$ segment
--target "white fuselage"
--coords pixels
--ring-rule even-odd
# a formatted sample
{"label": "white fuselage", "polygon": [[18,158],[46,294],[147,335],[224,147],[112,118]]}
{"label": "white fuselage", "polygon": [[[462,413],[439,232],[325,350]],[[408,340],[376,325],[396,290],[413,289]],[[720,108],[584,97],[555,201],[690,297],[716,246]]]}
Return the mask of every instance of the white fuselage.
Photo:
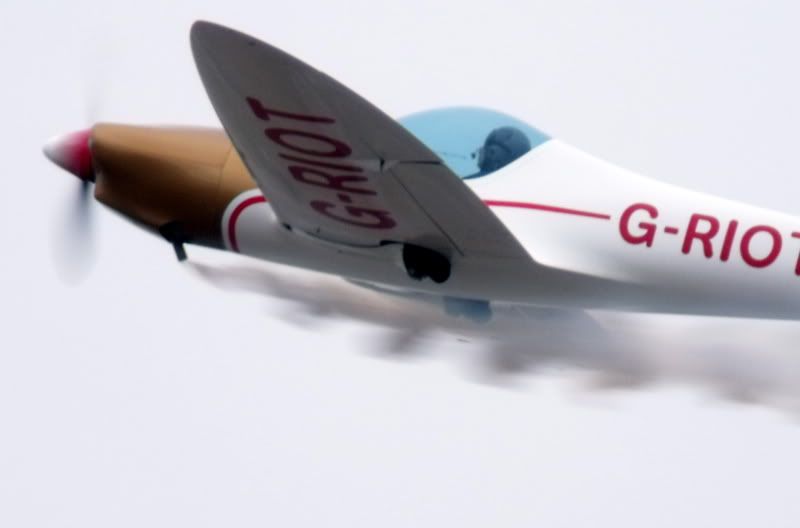
{"label": "white fuselage", "polygon": [[227,249],[260,258],[396,287],[454,297],[528,303],[550,306],[792,319],[800,317],[800,219],[653,181],[597,159],[557,140],[550,140],[511,165],[486,177],[466,180],[467,185],[488,205],[528,252],[532,260],[526,267],[498,259],[472,260],[454,267],[451,278],[445,284],[413,280],[404,272],[398,244],[366,249],[331,244],[288,230],[277,222],[271,208],[257,190],[241,194],[226,208],[222,228]]}

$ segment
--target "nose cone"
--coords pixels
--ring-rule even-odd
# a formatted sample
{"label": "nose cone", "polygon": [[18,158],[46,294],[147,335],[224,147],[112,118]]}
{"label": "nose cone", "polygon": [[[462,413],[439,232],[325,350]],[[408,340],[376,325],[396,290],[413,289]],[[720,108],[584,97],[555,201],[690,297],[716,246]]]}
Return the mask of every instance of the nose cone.
{"label": "nose cone", "polygon": [[92,161],[92,156],[89,144],[92,130],[88,129],[55,137],[49,140],[45,145],[43,149],[45,156],[58,166],[68,171],[84,181],[94,181],[94,171]]}

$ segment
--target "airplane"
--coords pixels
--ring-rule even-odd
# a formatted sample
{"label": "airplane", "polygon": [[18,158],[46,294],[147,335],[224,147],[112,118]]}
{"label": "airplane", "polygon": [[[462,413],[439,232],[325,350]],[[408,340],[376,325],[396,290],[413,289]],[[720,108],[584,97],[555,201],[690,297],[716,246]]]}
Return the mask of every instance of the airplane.
{"label": "airplane", "polygon": [[186,260],[185,244],[196,244],[336,276],[391,295],[419,295],[440,301],[449,315],[480,321],[491,319],[493,302],[570,310],[601,310],[794,320],[800,317],[800,218],[673,186],[633,173],[585,153],[509,115],[483,108],[453,107],[426,110],[396,121],[336,80],[283,51],[247,35],[210,22],[197,21],[190,30],[191,47],[202,83],[224,128],[151,127],[100,123],[87,130],[55,137],[43,147],[50,161],[77,176],[86,188],[93,185],[95,199],[171,243],[179,260]]}

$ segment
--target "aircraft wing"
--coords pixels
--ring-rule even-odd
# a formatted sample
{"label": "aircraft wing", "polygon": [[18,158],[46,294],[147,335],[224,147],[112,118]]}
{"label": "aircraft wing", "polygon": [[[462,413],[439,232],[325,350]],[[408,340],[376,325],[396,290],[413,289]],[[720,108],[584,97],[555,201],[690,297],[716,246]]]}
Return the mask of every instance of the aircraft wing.
{"label": "aircraft wing", "polygon": [[[408,243],[434,250],[450,258],[478,256],[531,259],[525,251],[485,204],[430,150],[394,120],[339,82],[280,50],[234,30],[206,22],[196,22],[191,31],[192,50],[201,77],[216,112],[241,157],[283,224],[330,242],[365,247],[379,246],[388,243]],[[397,89],[402,91],[402,79],[398,79]]]}

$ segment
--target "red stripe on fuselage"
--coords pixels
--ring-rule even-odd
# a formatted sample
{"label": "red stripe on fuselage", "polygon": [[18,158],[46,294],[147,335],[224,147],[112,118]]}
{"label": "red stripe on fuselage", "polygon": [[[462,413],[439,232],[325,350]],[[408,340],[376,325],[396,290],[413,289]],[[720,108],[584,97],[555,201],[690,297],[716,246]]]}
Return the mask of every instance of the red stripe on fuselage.
{"label": "red stripe on fuselage", "polygon": [[238,242],[236,236],[236,223],[239,217],[246,208],[257,203],[263,203],[268,202],[264,196],[254,196],[239,203],[231,214],[228,225],[228,238],[232,250],[238,253],[239,251]]}
{"label": "red stripe on fuselage", "polygon": [[[487,206],[494,207],[507,207],[518,208],[578,216],[606,220],[610,220],[612,216],[605,214],[578,210],[525,202],[506,201],[498,200],[485,200],[484,202]],[[238,253],[239,251],[238,242],[236,236],[236,224],[239,217],[247,207],[259,203],[264,203],[268,201],[264,196],[254,196],[239,203],[231,214],[228,224],[228,237],[231,249]]]}
{"label": "red stripe on fuselage", "polygon": [[522,202],[495,200],[485,200],[484,202],[487,206],[494,207],[507,207],[529,209],[564,214],[587,217],[606,220],[610,220],[612,216],[605,214],[578,210],[539,204]]}

